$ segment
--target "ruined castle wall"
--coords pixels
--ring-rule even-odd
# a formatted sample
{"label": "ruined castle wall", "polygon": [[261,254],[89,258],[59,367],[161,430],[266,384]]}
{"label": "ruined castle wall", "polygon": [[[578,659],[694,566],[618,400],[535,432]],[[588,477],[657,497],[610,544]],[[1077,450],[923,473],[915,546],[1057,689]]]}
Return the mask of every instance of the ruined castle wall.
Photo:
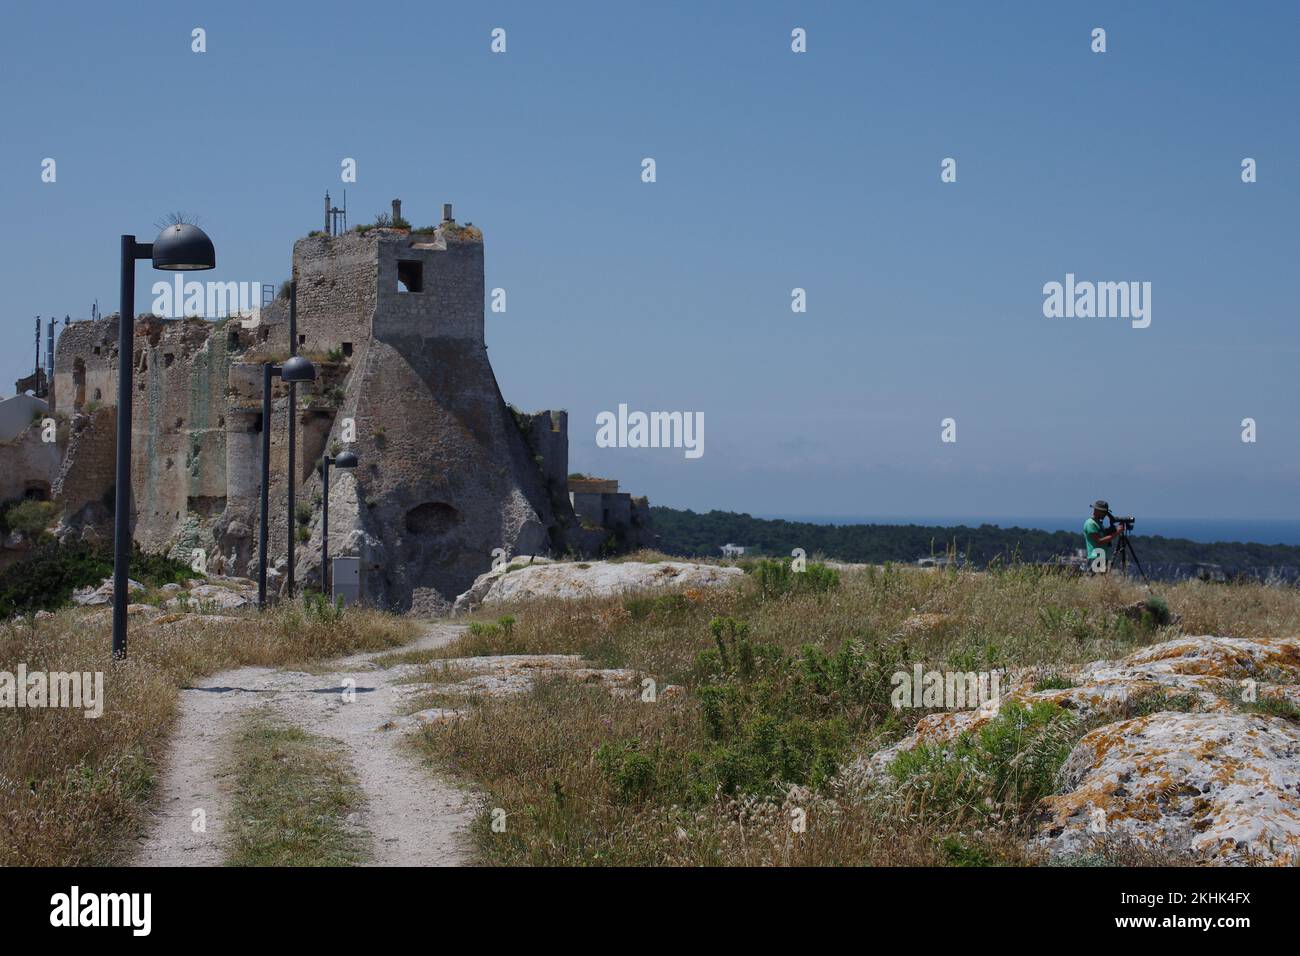
{"label": "ruined castle wall", "polygon": [[118,325],[117,316],[95,321],[73,322],[63,329],[57,340],[55,354],[54,385],[55,411],[68,417],[95,404],[116,404]]}
{"label": "ruined castle wall", "polygon": [[298,332],[301,342],[297,351],[307,355],[324,355],[351,342],[354,349],[368,336],[371,320],[374,314],[378,284],[377,237],[352,233],[337,236],[318,236],[301,239],[295,243],[293,257],[297,291]]}
{"label": "ruined castle wall", "polygon": [[374,339],[356,391],[357,453],[362,463],[357,479],[362,500],[371,501],[366,520],[381,543],[386,562],[366,583],[369,594],[384,593],[395,607],[430,606],[453,599],[490,565],[494,548],[504,548],[513,553],[545,553],[549,548],[548,526],[553,521],[540,473],[515,422],[500,395],[484,349],[460,339],[431,340],[415,333]]}
{"label": "ruined castle wall", "polygon": [[[374,324],[376,337],[415,333],[443,339],[463,339],[482,346],[484,339],[484,308],[483,246],[482,241],[447,239],[439,233],[438,237],[394,235],[379,242],[378,298]],[[404,263],[418,263],[422,291],[399,292],[398,281]]]}
{"label": "ruined castle wall", "polygon": [[[111,495],[115,482],[116,404],[108,404],[88,414],[75,416],[71,421],[69,442],[53,490],[53,497],[59,501],[66,515],[93,523],[106,521],[111,515]],[[93,509],[92,513],[84,513],[88,507]]]}
{"label": "ruined castle wall", "polygon": [[58,429],[59,441],[48,443],[44,441],[41,421],[31,423],[17,435],[8,441],[0,443],[0,495],[0,502],[21,499],[29,495],[42,499],[49,498],[59,472],[62,447],[66,444],[67,428]]}
{"label": "ruined castle wall", "polygon": [[215,324],[199,319],[138,321],[136,328],[135,390],[133,406],[132,475],[136,539],[146,551],[163,551],[179,545],[186,551],[194,547],[206,547],[209,541],[200,539],[198,524],[223,512],[226,504],[226,409],[230,360],[227,335],[217,333]]}
{"label": "ruined castle wall", "polygon": [[[573,522],[572,508],[568,492],[568,455],[567,412],[560,410],[549,410],[523,416],[527,426],[528,444],[537,465],[548,493],[552,512],[558,524],[565,525]],[[557,549],[561,543],[559,537],[553,537],[553,544]]]}

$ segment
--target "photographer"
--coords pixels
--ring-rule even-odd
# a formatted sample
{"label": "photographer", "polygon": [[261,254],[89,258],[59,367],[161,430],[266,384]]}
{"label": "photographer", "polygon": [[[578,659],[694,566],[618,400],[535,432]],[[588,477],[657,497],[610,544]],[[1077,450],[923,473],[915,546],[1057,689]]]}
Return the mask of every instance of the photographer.
{"label": "photographer", "polygon": [[1114,525],[1109,529],[1103,530],[1101,523],[1110,513],[1108,502],[1100,499],[1093,503],[1091,517],[1084,522],[1084,533],[1089,571],[1093,571],[1093,562],[1100,551],[1104,556],[1103,570],[1094,573],[1105,573],[1109,570],[1111,562],[1111,543],[1121,534],[1122,525]]}

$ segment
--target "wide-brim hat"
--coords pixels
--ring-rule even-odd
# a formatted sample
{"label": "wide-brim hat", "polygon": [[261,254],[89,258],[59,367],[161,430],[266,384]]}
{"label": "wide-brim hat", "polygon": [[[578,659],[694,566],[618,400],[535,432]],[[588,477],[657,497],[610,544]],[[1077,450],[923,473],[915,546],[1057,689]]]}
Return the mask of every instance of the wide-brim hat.
{"label": "wide-brim hat", "polygon": [[1099,510],[1105,512],[1109,512],[1109,506],[1107,501],[1100,499],[1094,501],[1091,507],[1095,510]]}

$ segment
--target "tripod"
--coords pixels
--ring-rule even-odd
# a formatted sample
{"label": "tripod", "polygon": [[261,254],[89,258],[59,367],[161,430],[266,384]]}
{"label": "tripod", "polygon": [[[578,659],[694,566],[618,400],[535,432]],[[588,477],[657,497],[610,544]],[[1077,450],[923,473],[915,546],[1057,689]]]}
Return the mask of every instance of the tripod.
{"label": "tripod", "polygon": [[1124,525],[1120,524],[1116,526],[1119,532],[1114,545],[1114,552],[1111,562],[1111,567],[1119,569],[1121,573],[1127,576],[1130,557],[1143,580],[1149,585],[1149,580],[1142,567]]}

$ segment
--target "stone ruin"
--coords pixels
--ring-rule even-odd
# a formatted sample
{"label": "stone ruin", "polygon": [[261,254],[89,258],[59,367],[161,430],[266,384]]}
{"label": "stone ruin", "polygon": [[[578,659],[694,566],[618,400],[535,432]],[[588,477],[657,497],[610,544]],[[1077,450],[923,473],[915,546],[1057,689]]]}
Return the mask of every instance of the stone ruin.
{"label": "stone ruin", "polygon": [[[619,496],[618,507],[576,516],[568,483],[567,415],[564,411],[520,412],[505,403],[487,356],[484,334],[483,240],[478,228],[455,223],[448,205],[436,229],[370,228],[334,235],[316,232],[294,244],[297,352],[316,363],[317,380],[297,386],[297,513],[287,516],[287,385],[273,379],[270,551],[273,587],[283,588],[289,534],[295,535],[297,585],[320,585],[321,456],[351,449],[359,458],[359,468],[330,471],[330,556],[358,556],[366,602],[399,611],[444,609],[501,555],[594,555],[652,545],[647,499]],[[261,457],[261,365],[291,355],[288,298],[281,296],[254,316],[222,320],[136,318],[132,464],[133,535],[143,549],[189,560],[201,550],[210,573],[256,576]],[[67,446],[52,493],[62,510],[59,537],[112,538],[118,316],[67,325],[56,346],[53,381],[54,412],[67,423]]]}

